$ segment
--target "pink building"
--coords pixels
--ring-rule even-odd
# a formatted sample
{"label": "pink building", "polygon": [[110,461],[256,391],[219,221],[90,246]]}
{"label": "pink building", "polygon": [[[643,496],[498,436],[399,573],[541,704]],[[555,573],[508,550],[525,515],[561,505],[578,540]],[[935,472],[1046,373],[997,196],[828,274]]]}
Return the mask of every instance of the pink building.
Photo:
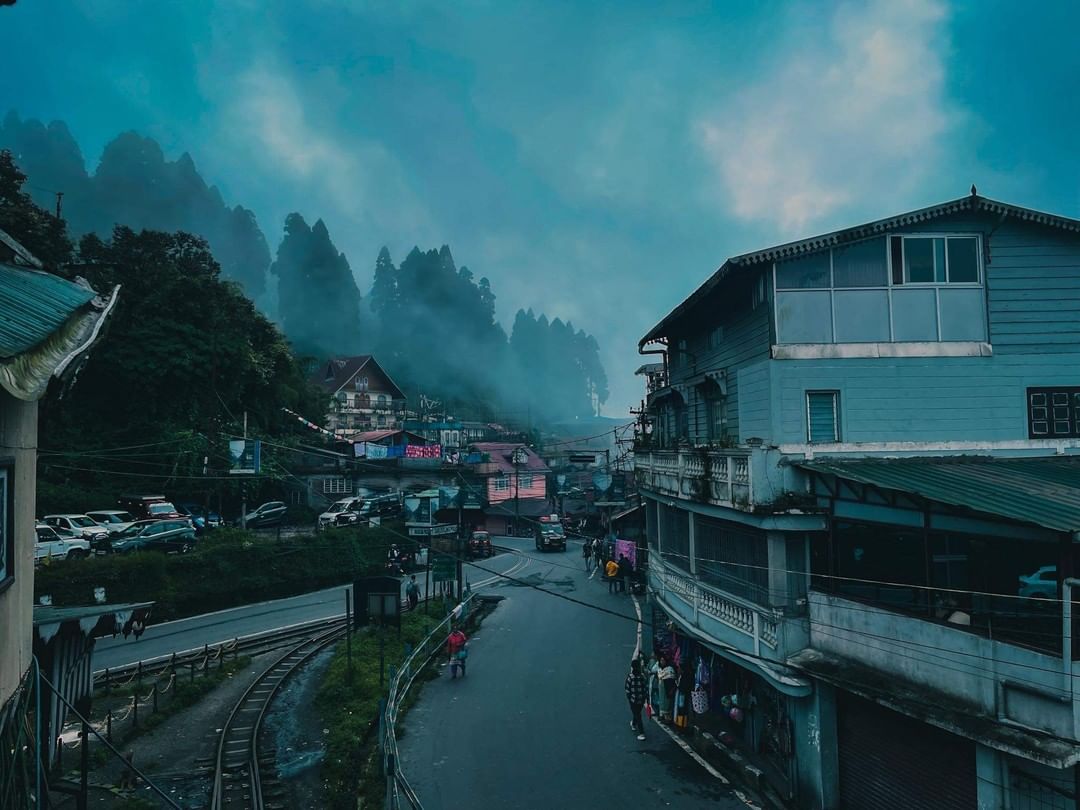
{"label": "pink building", "polygon": [[476,475],[485,479],[486,511],[486,529],[494,533],[503,534],[510,529],[516,515],[531,521],[542,515],[550,513],[552,508],[547,491],[547,479],[550,469],[532,449],[521,443],[482,442],[470,445],[470,453],[485,454],[488,459],[475,465],[474,470]]}

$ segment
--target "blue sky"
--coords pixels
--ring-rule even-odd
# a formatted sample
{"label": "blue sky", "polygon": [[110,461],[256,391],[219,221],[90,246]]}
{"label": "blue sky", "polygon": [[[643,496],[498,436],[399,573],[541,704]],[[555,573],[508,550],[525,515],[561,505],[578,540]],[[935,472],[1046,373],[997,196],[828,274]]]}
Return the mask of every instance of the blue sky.
{"label": "blue sky", "polygon": [[610,415],[621,415],[641,397],[636,340],[730,255],[964,195],[973,181],[986,196],[1080,217],[1080,106],[1075,102],[1080,56],[1075,40],[1080,4],[890,0],[848,3],[597,2],[266,0],[137,3],[102,0],[21,2],[0,12],[6,45],[0,56],[0,105],[32,118],[66,120],[92,166],[111,137],[130,128],[157,138],[171,158],[189,150],[207,181],[218,184],[229,202],[252,207],[274,250],[287,212],[323,218],[365,287],[382,243],[400,260],[411,246],[452,245],[457,262],[491,278],[504,324],[523,306],[562,316],[598,335],[611,380]]}

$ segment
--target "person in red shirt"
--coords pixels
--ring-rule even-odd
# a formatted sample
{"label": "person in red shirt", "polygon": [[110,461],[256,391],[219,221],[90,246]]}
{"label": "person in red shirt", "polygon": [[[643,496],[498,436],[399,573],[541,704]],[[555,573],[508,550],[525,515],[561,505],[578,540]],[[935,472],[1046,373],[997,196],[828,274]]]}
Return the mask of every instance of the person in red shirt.
{"label": "person in red shirt", "polygon": [[455,677],[460,669],[461,676],[465,676],[466,645],[468,640],[466,634],[459,629],[455,629],[449,636],[447,641],[448,653],[451,674],[451,678]]}

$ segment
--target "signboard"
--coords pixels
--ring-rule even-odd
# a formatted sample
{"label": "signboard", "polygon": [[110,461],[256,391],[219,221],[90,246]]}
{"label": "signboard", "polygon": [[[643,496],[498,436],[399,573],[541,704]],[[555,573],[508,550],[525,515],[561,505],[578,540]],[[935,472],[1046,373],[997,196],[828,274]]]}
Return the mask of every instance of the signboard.
{"label": "signboard", "polygon": [[238,439],[229,441],[230,474],[257,474],[261,472],[261,441],[256,439]]}
{"label": "signboard", "polygon": [[596,463],[596,453],[573,453],[569,455],[568,459],[570,463],[578,463],[591,464]]}
{"label": "signboard", "polygon": [[600,506],[620,506],[626,503],[626,481],[624,475],[618,474],[614,475],[598,474],[593,477],[595,489],[595,505]]}
{"label": "signboard", "polygon": [[403,499],[403,504],[405,512],[404,518],[407,523],[431,523],[431,498],[410,496]]}
{"label": "signboard", "polygon": [[458,507],[461,503],[460,496],[461,492],[458,487],[453,487],[445,486],[439,488],[439,509],[448,509]]}
{"label": "signboard", "polygon": [[457,561],[454,557],[444,554],[432,552],[431,577],[434,582],[452,581],[456,579],[457,565]]}
{"label": "signboard", "polygon": [[408,532],[409,536],[416,537],[431,537],[448,535],[452,535],[456,533],[458,527],[454,524],[439,524],[433,526],[409,527]]}

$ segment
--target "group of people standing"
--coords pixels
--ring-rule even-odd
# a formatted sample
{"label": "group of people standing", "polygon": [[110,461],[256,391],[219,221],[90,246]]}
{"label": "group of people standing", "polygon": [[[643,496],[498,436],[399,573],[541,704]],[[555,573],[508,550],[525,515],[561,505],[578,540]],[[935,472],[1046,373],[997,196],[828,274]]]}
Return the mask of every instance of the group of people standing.
{"label": "group of people standing", "polygon": [[597,538],[583,542],[582,551],[586,572],[592,572],[594,568],[601,571],[609,586],[609,593],[628,593],[632,590],[636,573],[634,565],[625,554],[621,554],[615,560],[615,547],[613,543]]}
{"label": "group of people standing", "polygon": [[630,661],[630,671],[625,680],[624,686],[631,713],[631,729],[635,731],[639,740],[645,740],[642,712],[648,706],[647,716],[658,715],[658,720],[663,723],[671,722],[673,710],[677,703],[677,690],[679,682],[679,676],[676,669],[664,654],[661,653],[653,657],[647,668],[643,666],[643,656],[637,655]]}

